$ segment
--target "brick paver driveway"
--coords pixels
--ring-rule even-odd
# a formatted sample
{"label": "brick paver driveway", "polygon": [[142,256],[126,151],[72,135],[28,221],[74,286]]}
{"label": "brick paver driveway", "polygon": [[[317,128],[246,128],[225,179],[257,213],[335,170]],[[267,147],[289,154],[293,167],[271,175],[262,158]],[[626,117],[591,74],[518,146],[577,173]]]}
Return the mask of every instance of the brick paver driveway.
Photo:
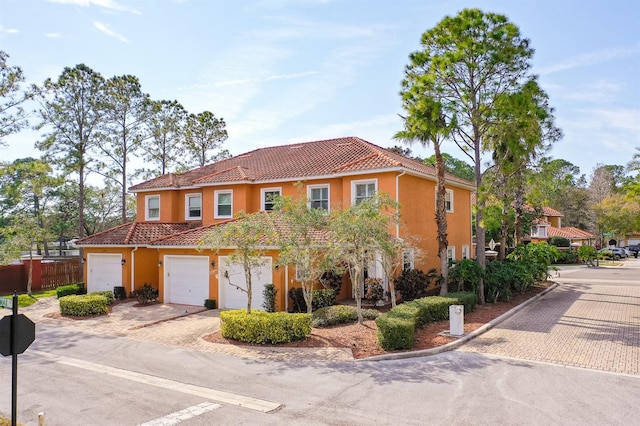
{"label": "brick paver driveway", "polygon": [[459,351],[471,351],[523,359],[636,375],[640,375],[640,259],[628,259],[623,266],[613,267],[589,268],[583,267],[560,270],[560,277],[554,278],[560,285],[548,294],[489,331],[461,347]]}

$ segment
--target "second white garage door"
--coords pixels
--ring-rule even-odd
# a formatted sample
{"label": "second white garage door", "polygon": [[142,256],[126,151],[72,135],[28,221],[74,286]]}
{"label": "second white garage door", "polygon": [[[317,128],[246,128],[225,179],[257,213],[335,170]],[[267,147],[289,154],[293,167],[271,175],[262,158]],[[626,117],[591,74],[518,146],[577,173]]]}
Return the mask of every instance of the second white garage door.
{"label": "second white garage door", "polygon": [[122,254],[117,254],[89,253],[87,257],[88,266],[87,289],[88,292],[101,291],[113,291],[114,286],[122,286]]}
{"label": "second white garage door", "polygon": [[[220,307],[227,309],[246,309],[247,305],[247,293],[238,289],[234,285],[243,289],[247,288],[243,265],[239,263],[228,264],[228,257],[219,257],[219,279]],[[258,309],[263,310],[263,292],[265,284],[271,284],[273,279],[272,261],[271,257],[263,257],[261,266],[257,267],[252,270],[252,309]]]}
{"label": "second white garage door", "polygon": [[209,256],[164,256],[164,303],[170,303],[203,306],[205,299],[209,298]]}

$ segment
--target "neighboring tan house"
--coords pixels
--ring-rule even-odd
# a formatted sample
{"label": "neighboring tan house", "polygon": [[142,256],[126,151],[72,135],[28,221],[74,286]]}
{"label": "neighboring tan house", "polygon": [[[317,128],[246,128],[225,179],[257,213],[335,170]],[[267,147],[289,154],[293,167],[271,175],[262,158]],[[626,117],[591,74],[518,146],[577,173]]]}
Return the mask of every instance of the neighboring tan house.
{"label": "neighboring tan house", "polygon": [[562,237],[568,239],[572,246],[589,245],[593,245],[597,238],[594,234],[574,227],[562,227],[562,218],[564,215],[560,212],[550,207],[542,207],[542,216],[534,221],[531,228],[530,237],[532,242],[546,241],[551,237]]}
{"label": "neighboring tan house", "polygon": [[[202,305],[205,299],[216,299],[220,308],[246,308],[246,294],[226,284],[226,279],[242,269],[239,265],[227,265],[228,249],[217,254],[210,249],[198,250],[199,239],[213,226],[222,226],[239,212],[250,213],[272,209],[271,195],[297,195],[296,182],[302,182],[311,207],[329,210],[342,208],[378,192],[387,194],[401,205],[401,224],[391,226],[389,231],[392,236],[416,242],[414,248],[404,252],[405,267],[426,270],[438,267],[435,214],[435,168],[386,150],[354,136],[336,139],[263,148],[182,173],[170,173],[134,186],[128,189],[137,196],[137,220],[85,238],[76,243],[84,249],[84,274],[89,291],[110,290],[115,286],[125,286],[127,293],[148,283],[159,290],[160,300],[166,303]],[[455,260],[471,256],[471,192],[474,188],[472,183],[447,174],[447,195],[449,256]],[[277,250],[272,249],[266,253],[265,263],[253,288],[253,306],[261,309],[263,284],[274,284],[277,290],[277,310],[288,310],[287,290],[298,285],[295,265],[285,268],[271,268],[278,256]],[[348,279],[343,279],[342,298],[352,298],[352,289]],[[382,269],[379,265],[368,265],[368,276],[383,277]],[[417,252],[425,254],[420,258],[413,256]]]}

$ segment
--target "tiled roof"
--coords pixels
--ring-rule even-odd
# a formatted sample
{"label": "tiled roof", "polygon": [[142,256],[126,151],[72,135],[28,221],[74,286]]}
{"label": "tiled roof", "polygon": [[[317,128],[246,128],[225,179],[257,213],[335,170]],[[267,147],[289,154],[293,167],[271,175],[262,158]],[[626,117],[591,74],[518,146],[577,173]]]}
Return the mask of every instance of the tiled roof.
{"label": "tiled roof", "polygon": [[159,238],[185,231],[201,225],[201,222],[192,222],[188,223],[184,222],[177,223],[173,222],[130,222],[84,238],[77,241],[76,245],[82,246],[103,245],[113,246],[114,245],[145,245]]}
{"label": "tiled roof", "polygon": [[556,236],[565,238],[570,239],[591,239],[596,237],[593,234],[575,227],[561,227],[563,228],[550,227],[548,230],[548,235],[551,237]]}
{"label": "tiled roof", "polygon": [[[167,246],[194,247],[198,246],[204,237],[215,227],[223,227],[238,220],[257,220],[268,226],[271,230],[285,236],[289,234],[289,229],[285,222],[279,216],[277,212],[267,212],[263,211],[249,215],[244,218],[230,220],[213,225],[203,226],[158,239],[150,243],[150,245],[166,247]],[[312,241],[317,244],[324,244],[328,239],[327,233],[317,231],[312,233]],[[274,245],[264,235],[260,244],[264,246],[270,246]]]}
{"label": "tiled roof", "polygon": [[542,208],[542,211],[545,216],[556,217],[561,217],[565,216],[560,212],[550,207],[545,206],[545,207]]}
{"label": "tiled roof", "polygon": [[[134,192],[155,189],[236,182],[240,181],[255,182],[279,180],[301,180],[306,178],[358,172],[402,169],[416,173],[436,177],[435,168],[375,145],[356,137],[346,137],[319,141],[262,148],[179,174],[167,174],[131,187],[130,191]],[[473,186],[472,182],[447,174],[447,180],[452,183],[456,183],[467,186]]]}

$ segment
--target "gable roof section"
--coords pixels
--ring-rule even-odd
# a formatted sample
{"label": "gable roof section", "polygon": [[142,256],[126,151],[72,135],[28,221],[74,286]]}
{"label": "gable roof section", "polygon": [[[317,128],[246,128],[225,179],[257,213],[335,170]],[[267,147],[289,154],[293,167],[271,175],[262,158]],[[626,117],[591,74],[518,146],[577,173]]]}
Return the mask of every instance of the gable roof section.
{"label": "gable roof section", "polygon": [[[134,192],[190,186],[213,185],[222,183],[245,182],[265,182],[281,180],[302,180],[306,178],[356,173],[403,169],[410,172],[435,178],[435,168],[383,148],[356,137],[341,138],[262,148],[179,174],[169,174],[132,186],[129,190]],[[473,188],[472,183],[447,173],[447,182]]]}
{"label": "gable roof section", "polygon": [[550,227],[548,230],[549,237],[557,236],[569,239],[591,239],[595,238],[595,235],[589,232],[573,227],[561,227],[563,228]]}
{"label": "gable roof section", "polygon": [[185,231],[201,225],[201,222],[194,222],[190,223],[184,222],[177,223],[173,222],[130,222],[84,238],[77,241],[75,245],[84,246],[104,245],[109,246],[136,245],[145,245],[159,238]]}

